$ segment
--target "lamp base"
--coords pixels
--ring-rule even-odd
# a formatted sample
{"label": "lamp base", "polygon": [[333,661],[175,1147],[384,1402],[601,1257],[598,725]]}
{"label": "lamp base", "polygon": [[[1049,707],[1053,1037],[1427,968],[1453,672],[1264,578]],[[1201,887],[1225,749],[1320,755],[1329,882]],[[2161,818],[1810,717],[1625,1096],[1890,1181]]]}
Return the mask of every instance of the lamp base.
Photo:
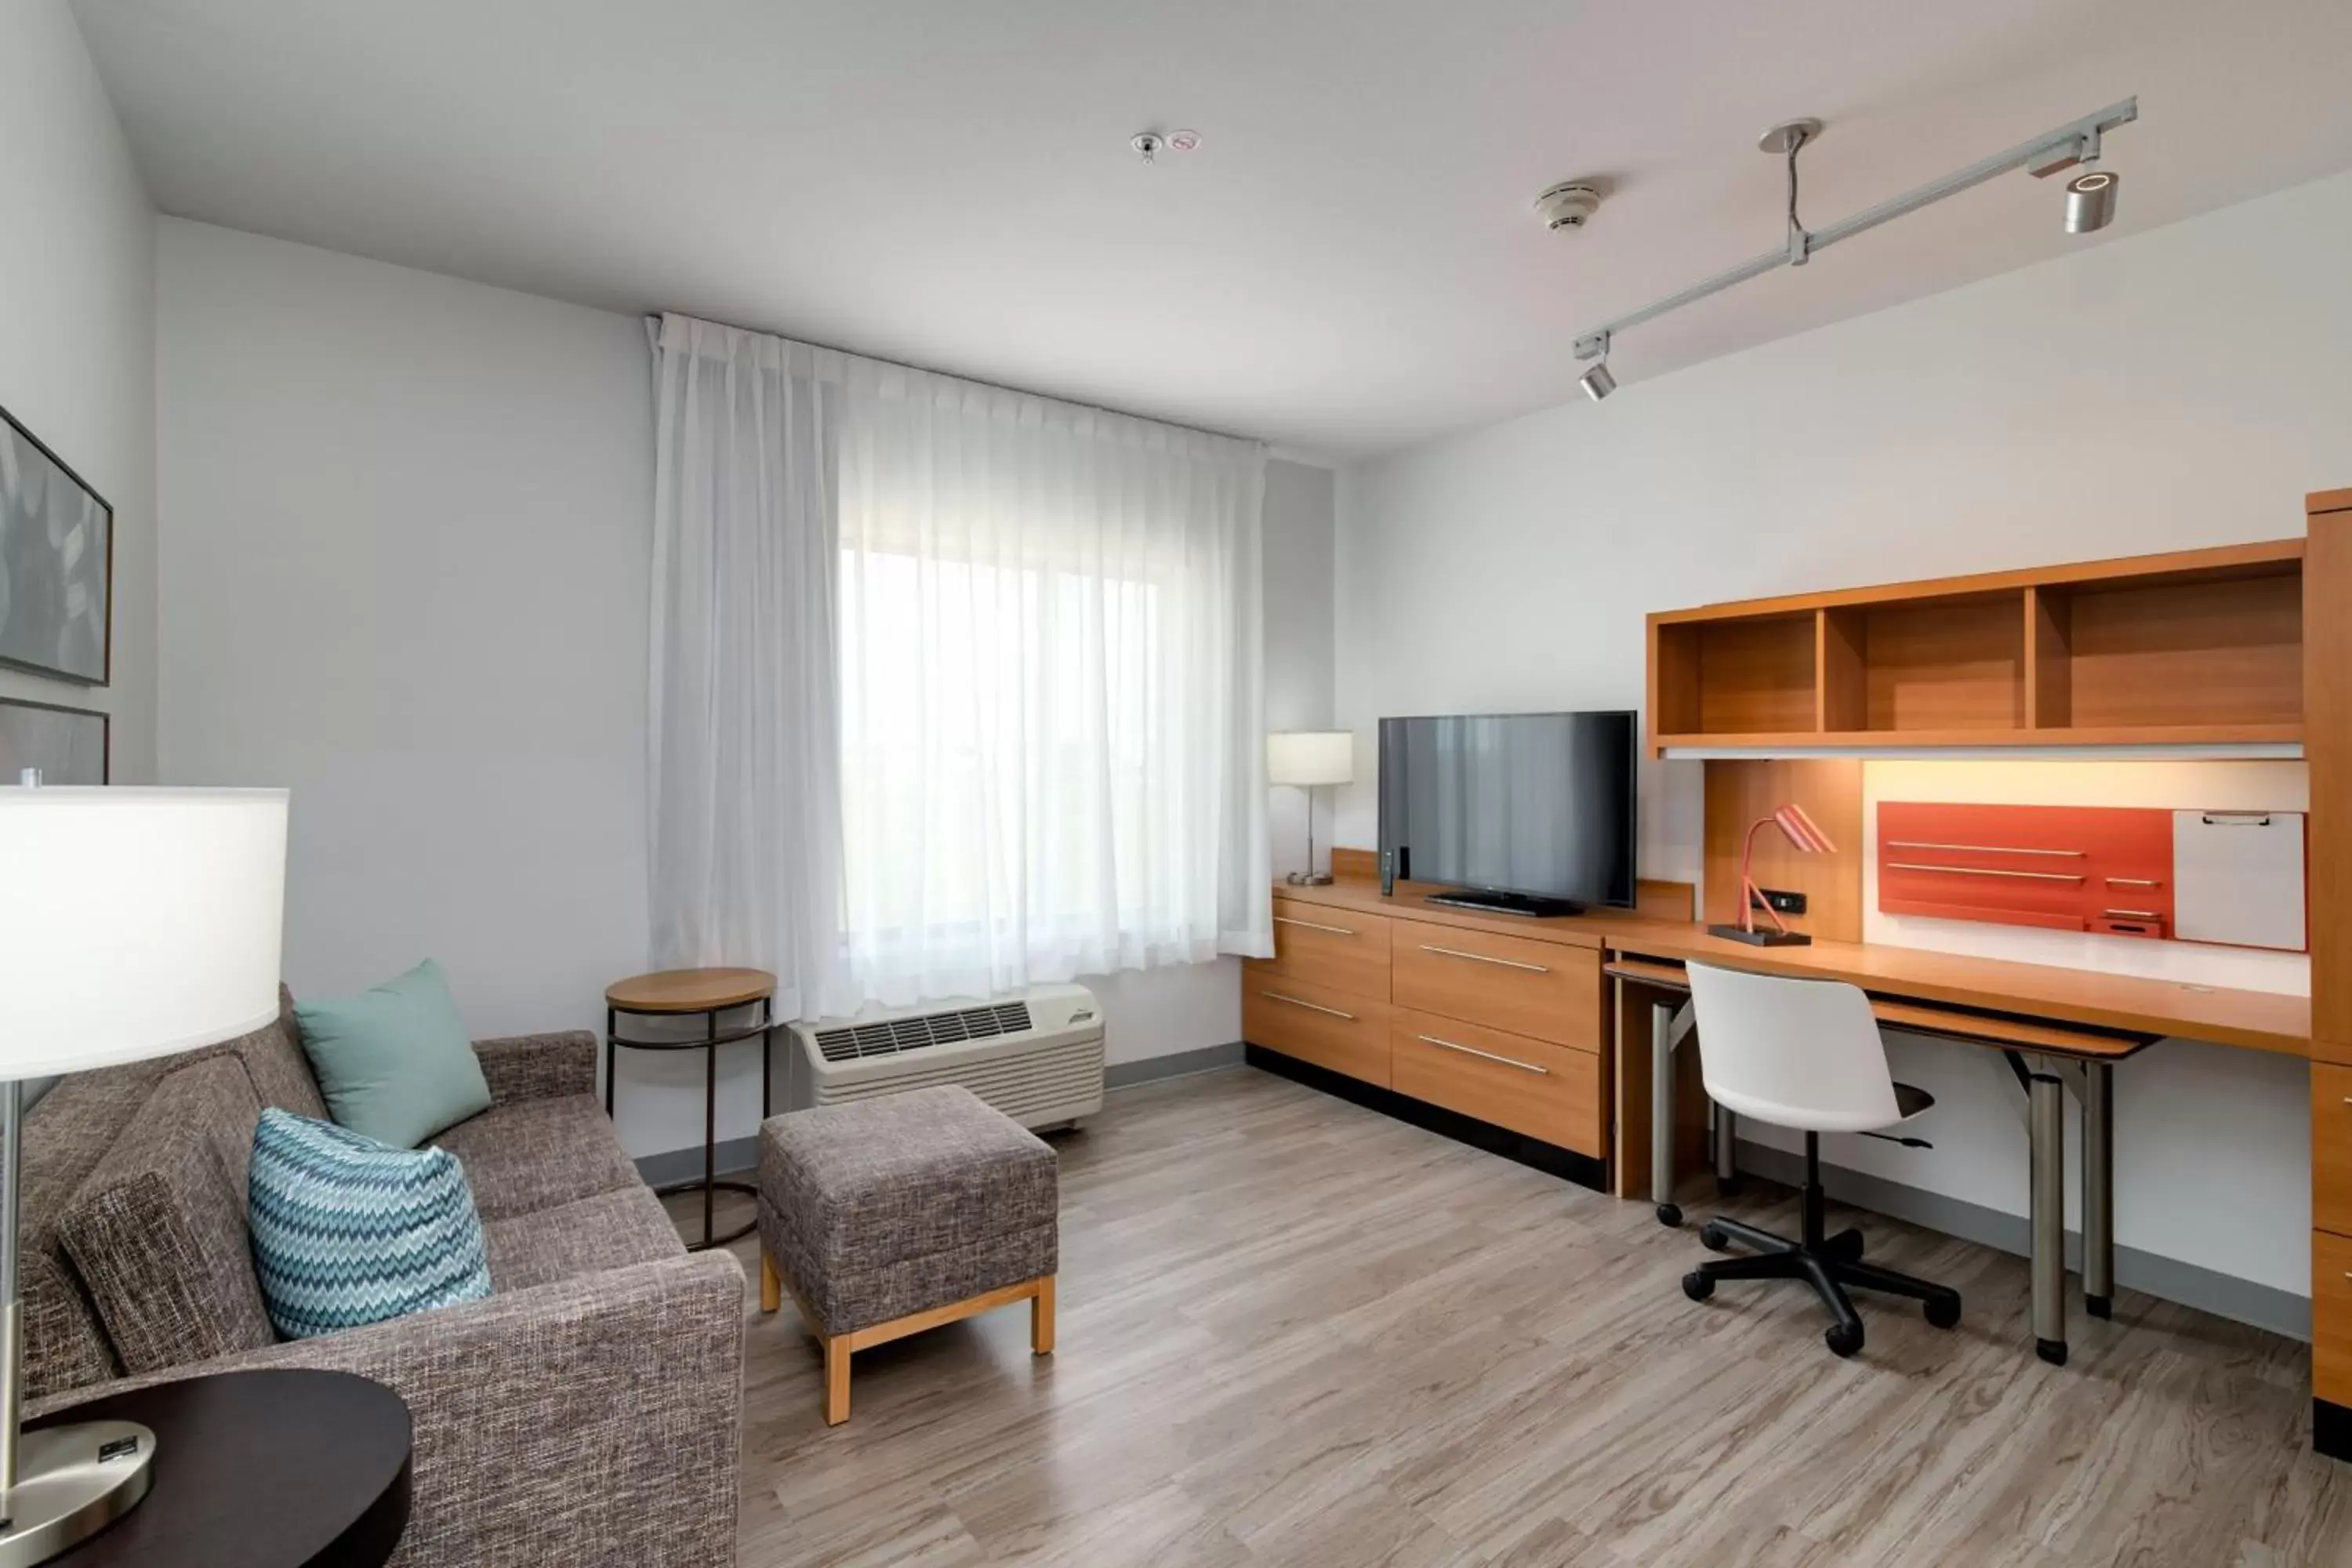
{"label": "lamp base", "polygon": [[1813,940],[1809,934],[1798,931],[1783,931],[1773,929],[1748,930],[1735,924],[1717,924],[1707,927],[1709,935],[1759,946],[1796,946],[1810,945]]}
{"label": "lamp base", "polygon": [[1290,886],[1311,887],[1331,886],[1335,879],[1328,874],[1315,875],[1292,872],[1286,875],[1286,883]]}
{"label": "lamp base", "polygon": [[151,1484],[155,1439],[148,1427],[127,1421],[104,1420],[47,1426],[23,1432],[19,1439],[19,1479],[10,1500],[9,1519],[0,1526],[0,1568],[29,1568],[59,1555],[127,1514],[145,1498]]}

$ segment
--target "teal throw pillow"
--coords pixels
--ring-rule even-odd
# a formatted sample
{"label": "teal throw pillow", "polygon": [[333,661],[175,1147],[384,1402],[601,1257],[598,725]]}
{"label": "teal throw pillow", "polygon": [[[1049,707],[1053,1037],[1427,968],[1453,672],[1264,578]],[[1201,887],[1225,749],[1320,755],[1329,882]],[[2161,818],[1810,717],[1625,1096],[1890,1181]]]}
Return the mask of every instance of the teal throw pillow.
{"label": "teal throw pillow", "polygon": [[493,1099],[438,964],[428,959],[404,975],[351,998],[297,1004],[294,1011],[301,1041],[330,1112],[338,1124],[398,1149],[413,1149],[432,1136],[489,1108]]}
{"label": "teal throw pillow", "polygon": [[248,1221],[261,1295],[273,1327],[289,1339],[316,1337],[490,1295],[483,1228],[461,1164],[448,1150],[398,1150],[332,1124],[272,1108],[264,1110],[254,1134],[248,1177]]}

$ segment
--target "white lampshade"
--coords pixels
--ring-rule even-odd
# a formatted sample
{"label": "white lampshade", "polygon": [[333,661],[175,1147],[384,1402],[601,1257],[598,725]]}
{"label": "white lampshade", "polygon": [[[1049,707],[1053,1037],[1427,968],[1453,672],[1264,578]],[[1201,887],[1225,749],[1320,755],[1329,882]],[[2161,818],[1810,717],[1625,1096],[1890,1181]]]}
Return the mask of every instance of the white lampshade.
{"label": "white lampshade", "polygon": [[61,1074],[184,1051],[252,1031],[278,1016],[289,796],[283,790],[0,787],[0,1081]]}
{"label": "white lampshade", "polygon": [[1301,731],[1271,733],[1267,740],[1268,779],[1270,784],[1306,787],[1341,784],[1352,782],[1354,739],[1352,731]]}

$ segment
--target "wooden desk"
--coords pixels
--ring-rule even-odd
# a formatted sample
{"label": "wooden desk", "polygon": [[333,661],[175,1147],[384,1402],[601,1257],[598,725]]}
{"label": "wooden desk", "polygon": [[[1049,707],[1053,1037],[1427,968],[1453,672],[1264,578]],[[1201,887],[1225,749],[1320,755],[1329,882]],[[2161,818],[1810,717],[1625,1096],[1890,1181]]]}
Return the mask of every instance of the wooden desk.
{"label": "wooden desk", "polygon": [[[1385,899],[1373,882],[1349,880],[1320,888],[1284,888],[1286,900],[1369,916],[1384,916],[1600,952],[1615,994],[1615,1026],[1602,1035],[1614,1112],[1609,1152],[1613,1193],[1637,1197],[1643,1172],[1663,1222],[1681,1223],[1673,1197],[1675,1100],[1673,1051],[1687,962],[1857,984],[1886,1026],[2003,1050],[2017,1068],[2029,1097],[2034,1333],[2040,1353],[2056,1363],[2066,1357],[2063,1289],[2063,1093],[2070,1084],[2083,1104],[2084,1279],[2089,1310],[2105,1317],[2113,1293],[2112,1066],[2166,1036],[2304,1058],[2310,1056],[2311,1005],[2305,998],[1871,944],[1822,941],[1800,948],[1763,948],[1714,937],[1700,924],[1617,910],[1541,920],[1477,913],[1428,903],[1428,889],[1407,886]],[[1717,1170],[1727,1175],[1731,1118],[1718,1117]],[[1633,1018],[1646,1001],[1651,1027],[1639,1030]]]}

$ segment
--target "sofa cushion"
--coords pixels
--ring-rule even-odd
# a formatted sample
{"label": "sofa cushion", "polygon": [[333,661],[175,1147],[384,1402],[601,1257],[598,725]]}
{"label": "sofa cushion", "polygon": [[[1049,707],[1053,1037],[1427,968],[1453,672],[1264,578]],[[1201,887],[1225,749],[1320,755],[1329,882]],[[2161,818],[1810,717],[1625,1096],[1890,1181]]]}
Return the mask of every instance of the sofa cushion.
{"label": "sofa cushion", "polygon": [[483,1230],[460,1162],[446,1150],[401,1150],[334,1124],[272,1110],[262,1113],[254,1136],[249,1194],[253,1246],[262,1293],[273,1325],[289,1339],[313,1338],[488,1297],[491,1289]]}
{"label": "sofa cushion", "polygon": [[255,1278],[246,1225],[246,1177],[252,1134],[261,1109],[243,1066],[232,1057],[213,1057],[173,1071],[150,1095],[115,1145],[86,1179],[58,1220],[58,1234],[124,1371],[135,1374],[271,1343],[275,1341]]}
{"label": "sofa cushion", "polygon": [[502,1103],[441,1133],[433,1142],[456,1153],[465,1165],[478,1210],[487,1221],[554,1208],[582,1198],[643,1184],[596,1098],[584,1094]]}
{"label": "sofa cushion", "polygon": [[415,1149],[436,1133],[491,1106],[490,1092],[439,965],[429,958],[406,973],[352,997],[298,1004],[295,1010],[302,1045],[333,1121],[346,1128],[399,1149]]}
{"label": "sofa cushion", "polygon": [[181,1058],[183,1064],[215,1055],[233,1056],[243,1065],[260,1104],[321,1120],[329,1113],[301,1044],[295,1018],[295,1005],[289,989],[280,984],[278,1016],[258,1030]]}
{"label": "sofa cushion", "polygon": [[489,1222],[486,1226],[490,1278],[495,1291],[509,1292],[684,1254],[685,1248],[666,1210],[649,1188],[635,1184],[545,1210]]}
{"label": "sofa cushion", "polygon": [[92,1305],[63,1248],[58,1224],[77,1191],[119,1139],[152,1089],[175,1065],[175,1058],[153,1058],[69,1076],[59,1080],[26,1116],[20,1195],[21,1326],[26,1397],[29,1400],[108,1380],[122,1372]]}

